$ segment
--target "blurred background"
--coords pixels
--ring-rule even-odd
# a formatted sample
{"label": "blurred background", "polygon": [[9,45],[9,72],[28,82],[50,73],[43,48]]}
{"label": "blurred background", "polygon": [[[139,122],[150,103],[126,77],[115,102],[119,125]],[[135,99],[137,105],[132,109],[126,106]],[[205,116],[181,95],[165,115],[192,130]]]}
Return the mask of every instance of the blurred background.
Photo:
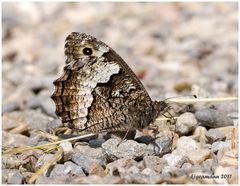
{"label": "blurred background", "polygon": [[[3,2],[2,8],[2,93],[3,113],[17,110],[40,109],[43,114],[55,118],[54,105],[50,98],[53,88],[52,82],[61,74],[65,62],[64,51],[64,41],[67,35],[73,32],[85,32],[98,38],[114,49],[128,64],[140,79],[153,99],[163,99],[171,96],[197,94],[206,97],[222,97],[237,96],[237,88],[238,60],[237,56],[238,44],[238,18],[237,3],[137,3],[133,2],[127,3],[108,2],[90,3],[81,2],[77,3],[19,2]],[[236,104],[231,105],[231,110],[237,110]]]}
{"label": "blurred background", "polygon": [[[50,97],[53,91],[53,81],[61,75],[65,64],[64,47],[65,38],[72,32],[85,32],[98,38],[114,49],[127,63],[141,80],[152,98],[160,100],[174,96],[190,95],[195,94],[200,98],[232,97],[238,95],[238,3],[232,3],[125,3],[109,2],[89,3],[81,2],[77,3],[19,2],[3,2],[2,7],[2,138],[2,151],[14,146],[34,146],[46,143],[60,138],[48,134],[62,126],[61,121],[54,114],[55,106]],[[166,122],[158,123],[159,132],[154,141],[161,151],[159,156],[148,156],[152,145],[141,144],[130,139],[125,147],[115,151],[114,138],[108,139],[88,140],[99,144],[103,148],[92,148],[87,145],[68,144],[65,148],[62,160],[52,167],[41,176],[37,178],[36,184],[97,183],[173,183],[210,184],[214,183],[225,184],[238,183],[238,157],[237,148],[238,120],[237,101],[224,101],[198,104],[194,104],[195,113],[184,113],[178,119],[176,125]],[[31,151],[16,155],[2,156],[2,182],[6,184],[33,183],[28,180],[34,174],[35,170],[40,170],[54,153],[51,149]],[[184,176],[191,173],[198,173],[195,175],[223,175],[229,178],[197,180]],[[123,158],[112,162],[105,160],[106,153],[110,157]],[[129,161],[128,157],[138,157],[138,162]],[[138,130],[135,140],[143,135]],[[174,137],[171,130],[173,126],[175,131]],[[181,155],[182,151],[187,154],[187,160],[185,155]],[[178,103],[180,107],[186,105]]]}

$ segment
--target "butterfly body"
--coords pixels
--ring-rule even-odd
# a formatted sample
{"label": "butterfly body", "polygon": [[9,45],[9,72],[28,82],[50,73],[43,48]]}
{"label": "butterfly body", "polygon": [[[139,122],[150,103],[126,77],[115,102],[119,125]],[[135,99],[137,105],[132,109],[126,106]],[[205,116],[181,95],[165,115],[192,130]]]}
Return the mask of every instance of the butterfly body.
{"label": "butterfly body", "polygon": [[65,49],[66,59],[66,65],[62,76],[54,81],[55,88],[52,97],[56,105],[56,114],[62,121],[65,126],[81,131],[89,131],[97,133],[101,132],[124,131],[134,129],[140,129],[144,128],[154,121],[160,112],[165,106],[162,102],[152,101],[150,97],[140,81],[133,72],[119,55],[104,43],[89,35],[82,33],[73,32],[66,39]]}

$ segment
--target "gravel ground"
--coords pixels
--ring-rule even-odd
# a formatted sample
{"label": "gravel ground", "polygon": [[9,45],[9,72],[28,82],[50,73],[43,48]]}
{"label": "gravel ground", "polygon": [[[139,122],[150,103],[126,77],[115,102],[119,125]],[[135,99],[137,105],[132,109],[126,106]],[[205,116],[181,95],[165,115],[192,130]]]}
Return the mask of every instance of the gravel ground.
{"label": "gravel ground", "polygon": [[[57,139],[46,136],[46,132],[50,133],[63,126],[54,113],[55,107],[53,102],[50,98],[53,88],[52,81],[61,75],[65,60],[63,48],[65,37],[73,31],[85,32],[99,38],[110,46],[122,56],[140,79],[153,99],[162,100],[169,97],[194,94],[201,98],[230,97],[238,95],[238,66],[237,55],[238,37],[237,33],[238,23],[237,3],[82,3],[10,3],[4,2],[2,6],[2,109],[2,141],[3,149],[10,147],[19,147],[41,145]],[[102,134],[77,142],[64,142],[59,145],[63,151],[61,158],[56,161],[32,183],[45,184],[110,183],[114,184],[121,183],[129,184],[134,183],[165,183],[238,184],[238,112],[236,100],[215,103],[200,103],[192,105],[190,109],[180,115],[174,126],[168,122],[155,122],[159,127],[159,132],[156,139],[155,152],[151,136],[145,136],[146,132],[137,131],[134,137],[124,141],[117,146],[121,139],[113,135]],[[32,175],[48,161],[52,159],[58,151],[54,149],[43,150],[39,149],[16,154],[2,156],[2,184],[17,184],[30,183]]]}

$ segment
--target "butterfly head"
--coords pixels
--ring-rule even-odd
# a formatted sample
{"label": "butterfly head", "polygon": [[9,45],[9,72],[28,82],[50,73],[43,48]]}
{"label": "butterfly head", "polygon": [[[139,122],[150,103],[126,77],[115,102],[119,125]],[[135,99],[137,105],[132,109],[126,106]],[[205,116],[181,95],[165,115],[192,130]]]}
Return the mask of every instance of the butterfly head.
{"label": "butterfly head", "polygon": [[66,38],[65,45],[65,54],[67,58],[66,63],[69,63],[74,60],[89,59],[94,59],[99,58],[105,53],[109,51],[109,47],[105,44],[97,39],[91,36],[84,33],[73,32]]}

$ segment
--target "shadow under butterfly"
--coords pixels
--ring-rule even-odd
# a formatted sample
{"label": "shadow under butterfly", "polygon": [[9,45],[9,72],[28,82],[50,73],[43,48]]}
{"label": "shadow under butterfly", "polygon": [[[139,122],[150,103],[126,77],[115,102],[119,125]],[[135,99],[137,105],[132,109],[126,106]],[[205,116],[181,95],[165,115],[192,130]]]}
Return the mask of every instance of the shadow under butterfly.
{"label": "shadow under butterfly", "polygon": [[55,113],[61,120],[64,125],[79,132],[84,131],[95,133],[111,132],[117,134],[125,133],[123,139],[127,138],[128,133],[137,129],[140,130],[146,128],[155,121],[158,116],[168,113],[169,119],[173,116],[168,112],[169,106],[165,101],[152,101],[146,90],[138,78],[126,63],[116,52],[103,42],[89,35],[82,33],[73,32],[66,38],[65,45],[66,65],[64,68],[62,76],[54,81],[55,89],[51,97],[55,103],[56,107]]}

